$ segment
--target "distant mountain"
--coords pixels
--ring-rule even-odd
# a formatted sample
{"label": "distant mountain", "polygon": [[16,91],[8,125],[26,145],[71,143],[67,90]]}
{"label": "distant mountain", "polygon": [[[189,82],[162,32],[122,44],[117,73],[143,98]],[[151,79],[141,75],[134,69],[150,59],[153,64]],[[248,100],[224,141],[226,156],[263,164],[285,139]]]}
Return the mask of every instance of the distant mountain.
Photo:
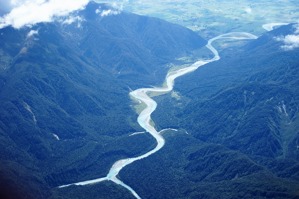
{"label": "distant mountain", "polygon": [[[286,51],[280,47],[284,44],[276,38],[294,34],[293,24],[269,32],[242,47],[227,49],[220,53],[222,59],[204,66],[193,73],[180,78],[176,83],[175,94],[156,98],[159,105],[157,110],[153,114],[153,119],[161,129],[171,127],[181,129],[178,133],[165,133],[166,141],[165,147],[154,156],[125,168],[120,176],[129,184],[144,198],[279,198],[299,198],[299,128],[298,124],[299,108],[299,48]],[[137,173],[142,169],[142,174]],[[129,177],[134,175],[134,180]]]}
{"label": "distant mountain", "polygon": [[[142,85],[157,84],[161,82],[168,69],[167,64],[177,62],[177,58],[189,54],[205,45],[206,41],[188,29],[157,19],[114,10],[112,15],[106,16],[101,16],[102,12],[115,9],[108,6],[91,2],[84,10],[74,13],[68,18],[60,18],[60,22],[50,23],[43,23],[17,30],[9,27],[0,30],[0,145],[0,173],[1,197],[20,198],[52,198],[51,189],[59,185],[106,175],[113,162],[123,157],[128,157],[143,153],[153,147],[153,139],[149,136],[145,135],[130,139],[128,135],[141,129],[136,122],[136,114],[130,106],[131,102],[128,94],[131,88],[135,88]],[[97,190],[108,190],[102,187]]]}

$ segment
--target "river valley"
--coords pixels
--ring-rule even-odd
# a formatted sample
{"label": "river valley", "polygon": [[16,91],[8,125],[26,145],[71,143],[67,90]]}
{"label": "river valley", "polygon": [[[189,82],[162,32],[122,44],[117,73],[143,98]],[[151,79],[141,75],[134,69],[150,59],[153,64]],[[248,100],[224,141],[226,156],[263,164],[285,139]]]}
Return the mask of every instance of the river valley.
{"label": "river valley", "polygon": [[122,159],[115,162],[112,166],[109,172],[106,177],[86,181],[80,182],[59,186],[59,188],[62,188],[74,185],[83,186],[97,183],[102,182],[107,180],[112,181],[117,184],[124,187],[134,195],[137,199],[141,198],[131,187],[120,180],[117,177],[121,170],[128,165],[134,162],[145,158],[157,152],[165,145],[165,141],[162,135],[155,128],[152,124],[151,119],[151,114],[156,110],[157,104],[149,95],[150,93],[159,94],[165,94],[173,90],[175,79],[179,77],[187,74],[192,72],[196,70],[200,67],[209,63],[219,60],[220,58],[218,51],[212,46],[212,43],[217,40],[243,40],[256,39],[257,37],[249,33],[243,32],[233,32],[220,35],[209,40],[206,46],[213,54],[213,58],[206,60],[200,60],[196,62],[190,66],[184,68],[169,72],[166,77],[164,86],[160,87],[148,88],[141,88],[130,92],[130,96],[135,100],[144,104],[144,109],[140,113],[137,120],[139,125],[148,133],[155,138],[157,144],[155,148],[144,154],[140,156],[131,158]]}

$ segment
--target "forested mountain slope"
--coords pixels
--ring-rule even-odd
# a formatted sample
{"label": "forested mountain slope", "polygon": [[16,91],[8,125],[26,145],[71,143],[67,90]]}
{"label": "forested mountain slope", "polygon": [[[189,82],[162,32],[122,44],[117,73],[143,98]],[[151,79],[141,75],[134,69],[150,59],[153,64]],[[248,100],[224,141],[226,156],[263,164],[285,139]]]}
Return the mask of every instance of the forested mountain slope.
{"label": "forested mountain slope", "polygon": [[[204,66],[193,73],[178,79],[173,93],[156,98],[159,105],[152,119],[157,122],[157,126],[161,129],[172,127],[180,129],[180,133],[172,132],[164,133],[168,144],[154,156],[130,166],[120,174],[143,198],[183,198],[187,196],[191,198],[297,198],[299,194],[299,123],[298,119],[299,97],[299,69],[299,48],[287,49],[281,38],[285,38],[296,31],[297,25],[291,24],[266,33],[254,41],[250,41],[242,47],[224,49],[220,54],[221,60]],[[141,176],[136,172],[143,168],[148,164]],[[133,181],[129,176],[137,176]],[[145,182],[140,185],[135,182]]]}
{"label": "forested mountain slope", "polygon": [[[176,59],[204,46],[206,42],[196,34],[185,28],[158,19],[141,16],[115,10],[112,15],[105,16],[101,14],[106,10],[113,10],[111,7],[90,2],[84,10],[72,13],[68,18],[62,18],[54,23],[42,23],[29,27],[18,29],[7,27],[0,30],[0,143],[1,150],[0,157],[0,179],[3,191],[11,194],[11,198],[46,198],[51,196],[51,189],[62,184],[98,177],[106,174],[113,162],[123,157],[134,156],[152,148],[154,143],[151,137],[146,135],[137,136],[133,140],[128,135],[141,129],[136,122],[136,114],[130,106],[131,102],[128,94],[131,88],[135,88],[145,84],[158,84],[166,73],[168,63],[177,62]],[[17,186],[19,191],[14,191]]]}

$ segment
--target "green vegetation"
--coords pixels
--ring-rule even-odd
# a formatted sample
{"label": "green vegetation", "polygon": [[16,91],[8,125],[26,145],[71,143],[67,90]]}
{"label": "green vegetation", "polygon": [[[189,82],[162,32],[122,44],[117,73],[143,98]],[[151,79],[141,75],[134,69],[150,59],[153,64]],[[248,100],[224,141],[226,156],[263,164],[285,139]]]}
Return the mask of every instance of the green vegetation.
{"label": "green vegetation", "polygon": [[[124,12],[120,14],[102,18],[97,15],[98,4],[90,3],[85,10],[78,12],[84,19],[79,29],[76,24],[68,25],[58,23],[40,24],[18,30],[8,27],[0,30],[0,183],[1,189],[0,198],[30,199],[35,198],[63,199],[72,198],[133,198],[125,188],[108,181],[90,186],[72,186],[58,190],[59,185],[103,177],[107,174],[112,164],[119,159],[138,156],[154,148],[156,143],[149,134],[128,135],[143,130],[136,123],[137,116],[129,95],[131,89],[163,84],[163,79],[170,66],[178,67],[191,62],[196,56],[209,57],[210,53],[205,49],[201,49],[207,42],[186,28],[157,19]],[[143,198],[299,198],[299,90],[298,49],[284,52],[274,37],[293,33],[291,24],[268,33],[256,40],[248,43],[217,43],[217,47],[226,51],[220,52],[222,60],[203,66],[198,70],[177,80],[175,91],[165,95],[154,95],[159,105],[157,111],[153,113],[153,123],[157,129],[174,128],[180,130],[163,132],[167,143],[161,150],[145,159],[135,162],[122,170],[119,177]],[[249,10],[236,19],[243,10],[233,10],[232,14],[218,19],[232,2],[221,1],[219,5],[214,2],[195,4],[194,0],[187,3],[164,1],[159,9],[165,10],[165,5],[171,6],[170,13],[180,15],[185,25],[191,27],[194,23],[205,28],[197,28],[207,37],[233,29],[249,30],[261,25],[264,21],[249,17]],[[27,34],[31,29],[38,30],[38,35],[28,39]],[[203,16],[194,15],[198,6],[202,6]],[[250,8],[255,12],[258,3],[251,2]],[[147,2],[147,4],[134,4],[143,8],[156,2]],[[176,20],[168,11],[163,17]],[[286,3],[288,9],[282,12],[297,11],[297,7],[290,9]],[[105,5],[101,5],[101,9],[111,9]],[[251,26],[250,20],[258,21]],[[141,104],[134,107],[140,111]],[[234,26],[221,26],[229,23]],[[222,5],[220,10],[214,9]]]}
{"label": "green vegetation", "polygon": [[63,189],[55,189],[53,195],[52,199],[63,199],[68,198],[75,199],[90,198],[105,199],[109,198],[122,199],[134,199],[134,196],[133,196],[125,189],[120,186],[117,185],[112,182],[104,182],[102,183],[93,185],[85,186],[76,186],[70,187]]}
{"label": "green vegetation", "polygon": [[[150,1],[144,0],[132,0],[128,1],[120,0],[115,1],[123,5],[125,9],[134,13],[161,18],[168,21],[185,26],[198,33],[206,38],[210,38],[227,32],[236,31],[244,31],[260,35],[266,30],[262,30],[262,24],[276,22],[296,22],[298,19],[298,3],[296,0],[282,1],[272,1],[268,0],[250,1],[246,0],[230,1],[215,0],[205,1],[194,0],[184,1],[178,0],[168,1],[154,0]],[[109,2],[111,1],[97,0],[101,2]]]}
{"label": "green vegetation", "polygon": [[[129,96],[130,88],[137,88],[144,85],[157,84],[167,72],[166,63],[174,62],[179,63],[177,57],[184,56],[205,45],[205,41],[196,34],[186,28],[157,19],[127,13],[101,18],[96,12],[100,5],[91,2],[85,10],[80,11],[78,15],[85,19],[79,29],[76,24],[67,25],[60,23],[54,23],[38,24],[32,27],[26,27],[19,30],[8,27],[0,30],[0,113],[0,162],[0,183],[6,189],[1,189],[1,198],[10,194],[12,198],[72,198],[76,195],[81,199],[85,192],[91,198],[101,195],[104,199],[107,195],[114,194],[116,198],[121,196],[115,191],[109,190],[106,195],[96,191],[108,190],[111,185],[95,186],[93,191],[89,188],[72,188],[65,190],[56,190],[57,186],[70,183],[102,177],[106,175],[114,162],[122,158],[133,157],[140,155],[154,148],[155,144],[154,139],[147,134],[138,135],[130,137],[131,133],[142,130],[136,122],[137,115],[131,106],[132,102]],[[38,30],[38,34],[28,38],[27,34],[31,29]],[[109,8],[103,5],[102,9]],[[17,188],[19,192],[13,192]]]}
{"label": "green vegetation", "polygon": [[156,154],[126,167],[120,174],[121,179],[131,186],[139,193],[142,198],[226,198],[224,199],[236,198],[294,198],[298,197],[299,182],[277,177],[270,172],[263,166],[257,163],[251,158],[240,152],[228,148],[221,145],[204,142],[194,138],[192,135],[188,135],[183,131],[173,133],[169,132],[164,134],[166,138],[166,145]]}
{"label": "green vegetation", "polygon": [[[272,39],[278,35],[291,34],[293,30],[292,26],[286,26],[269,33],[239,49],[229,49],[221,53],[222,60],[204,66],[193,73],[178,79],[175,89],[182,97],[178,100],[169,95],[156,97],[159,107],[153,114],[153,119],[161,129],[168,127],[181,128],[182,135],[166,134],[167,140],[165,147],[153,157],[130,166],[120,175],[132,185],[136,184],[128,179],[129,175],[138,175],[133,171],[141,169],[141,165],[148,165],[143,176],[138,176],[138,182],[143,181],[144,185],[135,185],[136,191],[140,192],[144,198],[150,198],[153,191],[158,190],[157,198],[183,198],[187,197],[196,198],[298,198],[299,160],[298,141],[299,137],[298,124],[299,91],[298,84],[298,48],[291,51],[284,51],[280,48],[281,44]],[[152,180],[162,184],[150,183],[156,185],[149,189],[147,182]],[[157,166],[151,162],[160,162]],[[188,135],[182,134],[188,131]],[[167,186],[162,185],[165,181]]]}

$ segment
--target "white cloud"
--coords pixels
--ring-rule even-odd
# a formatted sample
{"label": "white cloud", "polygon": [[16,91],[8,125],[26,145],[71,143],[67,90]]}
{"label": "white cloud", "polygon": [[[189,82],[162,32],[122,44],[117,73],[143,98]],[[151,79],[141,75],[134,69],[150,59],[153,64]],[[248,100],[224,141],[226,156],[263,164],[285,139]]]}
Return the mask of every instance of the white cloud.
{"label": "white cloud", "polygon": [[297,24],[293,26],[294,28],[295,29],[293,34],[291,34],[284,36],[276,37],[275,39],[278,41],[283,42],[284,45],[281,46],[282,49],[287,50],[292,50],[296,48],[299,48],[299,24]]}
{"label": "white cloud", "polygon": [[96,10],[96,14],[101,15],[99,16],[104,17],[112,15],[117,15],[121,13],[123,9],[123,4],[119,4],[114,2],[114,3],[111,4],[111,9],[109,9],[105,10],[100,7],[97,9]]}
{"label": "white cloud", "polygon": [[123,9],[123,4],[119,4],[114,2],[114,3],[111,4],[111,7],[113,8],[105,10],[100,10],[103,8],[99,7],[96,11],[95,10],[96,14],[98,14],[102,17],[104,17],[112,15],[117,15],[121,13]]}
{"label": "white cloud", "polygon": [[0,29],[7,26],[12,26],[15,28],[20,28],[24,26],[29,26],[41,22],[49,22],[54,21],[55,17],[66,16],[71,12],[77,10],[83,9],[87,4],[90,0],[62,0],[64,1],[58,0],[14,0],[6,1],[0,0],[0,7],[4,7],[7,9],[11,9],[9,13],[0,18]]}
{"label": "white cloud", "polygon": [[115,10],[122,11],[123,9],[123,3],[118,3],[114,2],[113,1],[112,6]]}
{"label": "white cloud", "polygon": [[266,31],[270,31],[274,30],[275,27],[284,26],[282,25],[287,25],[290,23],[280,23],[274,22],[276,23],[271,23],[263,24],[262,26]]}
{"label": "white cloud", "polygon": [[119,10],[115,10],[109,9],[108,10],[104,10],[101,12],[96,12],[101,14],[99,15],[102,17],[113,15],[117,15],[121,13]]}
{"label": "white cloud", "polygon": [[296,48],[299,48],[299,35],[287,35],[283,40],[283,41],[285,45],[281,46],[283,49],[288,50],[292,50]]}
{"label": "white cloud", "polygon": [[247,7],[243,10],[248,14],[252,14],[252,8],[251,7]]}
{"label": "white cloud", "polygon": [[35,35],[38,35],[38,30],[29,30],[31,31],[27,34],[27,38],[29,38]]}
{"label": "white cloud", "polygon": [[68,18],[61,22],[64,24],[70,25],[71,24],[77,22],[78,24],[82,22],[83,21],[82,17],[78,16],[69,16]]}

